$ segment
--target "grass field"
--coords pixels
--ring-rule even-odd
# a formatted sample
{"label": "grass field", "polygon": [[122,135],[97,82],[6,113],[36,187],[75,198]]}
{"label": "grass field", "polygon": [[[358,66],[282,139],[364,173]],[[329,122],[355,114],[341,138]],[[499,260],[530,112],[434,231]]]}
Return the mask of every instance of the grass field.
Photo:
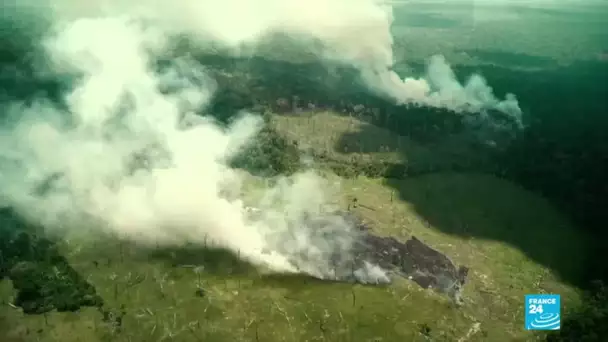
{"label": "grass field", "polygon": [[[324,282],[304,277],[265,274],[221,251],[212,251],[194,246],[173,250],[160,248],[144,249],[110,238],[84,233],[67,239],[62,248],[72,266],[93,284],[105,301],[111,319],[90,308],[73,313],[49,313],[42,315],[25,315],[9,305],[14,295],[9,281],[0,282],[0,341],[62,341],[129,341],[404,341],[530,341],[542,337],[523,330],[523,295],[529,293],[560,293],[565,313],[578,305],[580,293],[547,265],[562,263],[561,271],[575,273],[581,261],[574,256],[584,249],[584,239],[545,201],[513,184],[480,174],[439,173],[393,182],[363,177],[342,179],[327,171],[322,171],[328,179],[341,182],[341,193],[331,200],[343,206],[356,197],[361,205],[356,210],[381,235],[392,235],[404,240],[414,235],[451,257],[455,262],[472,268],[464,292],[464,307],[456,308],[446,298],[406,280],[400,280],[389,286],[369,286]],[[316,119],[278,117],[277,125],[283,133],[319,149],[329,151],[342,130],[355,130],[360,123],[326,113],[321,116],[323,124],[313,129]],[[378,141],[373,134],[364,143],[391,147],[384,153],[359,153],[366,158],[406,158],[410,152],[418,158],[432,158],[435,151],[378,130]],[[532,243],[551,235],[557,245],[548,250],[530,253],[524,240]]]}
{"label": "grass field", "polygon": [[282,134],[292,140],[297,141],[300,147],[316,156],[324,156],[338,163],[372,163],[377,162],[404,163],[413,167],[427,168],[433,166],[438,169],[451,164],[478,163],[482,162],[482,155],[473,153],[467,143],[460,136],[446,137],[440,141],[423,144],[408,137],[395,134],[387,129],[376,126],[359,119],[355,116],[342,115],[331,112],[320,112],[316,113],[301,113],[297,115],[278,116],[274,117],[274,124]]}

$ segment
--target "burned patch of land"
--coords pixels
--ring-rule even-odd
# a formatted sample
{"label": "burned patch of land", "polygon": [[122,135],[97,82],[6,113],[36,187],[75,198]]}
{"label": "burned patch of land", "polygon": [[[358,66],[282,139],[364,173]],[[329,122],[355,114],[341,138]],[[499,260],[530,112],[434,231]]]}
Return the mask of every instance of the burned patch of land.
{"label": "burned patch of land", "polygon": [[[380,274],[388,273],[390,275],[409,279],[425,289],[431,289],[448,296],[457,303],[461,304],[461,291],[466,281],[469,269],[465,266],[458,266],[447,256],[441,252],[429,246],[415,236],[404,242],[400,241],[394,237],[379,236],[373,232],[372,228],[350,212],[343,212],[330,215],[342,217],[349,227],[355,230],[354,234],[356,238],[351,251],[347,254],[332,256],[336,280],[340,280],[367,283],[391,281],[373,274],[373,269],[378,270]],[[315,218],[310,226],[314,229],[332,231],[331,223],[332,219]],[[345,256],[353,258],[345,262]]]}

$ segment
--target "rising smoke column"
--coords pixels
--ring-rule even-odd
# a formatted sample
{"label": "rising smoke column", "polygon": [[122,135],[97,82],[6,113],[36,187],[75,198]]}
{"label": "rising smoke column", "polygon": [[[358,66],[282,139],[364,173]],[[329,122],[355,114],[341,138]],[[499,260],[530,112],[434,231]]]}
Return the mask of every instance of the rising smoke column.
{"label": "rising smoke column", "polygon": [[[307,218],[323,215],[323,207],[326,203],[324,181],[313,172],[306,172],[278,180],[277,185],[261,189],[263,196],[258,205],[259,215],[249,216],[240,196],[243,173],[228,167],[230,160],[254,139],[262,124],[261,117],[244,113],[228,127],[218,126],[210,116],[194,114],[204,108],[213,94],[216,85],[200,65],[186,57],[172,61],[172,67],[159,74],[152,69],[154,55],[166,47],[168,37],[163,31],[128,17],[105,17],[101,18],[82,18],[59,23],[43,42],[50,71],[75,78],[74,87],[63,95],[63,107],[48,99],[40,98],[33,102],[15,102],[4,105],[6,116],[18,119],[16,123],[3,127],[0,136],[0,180],[3,202],[57,234],[72,229],[97,229],[145,245],[182,245],[186,243],[214,245],[229,249],[244,259],[277,272],[302,272],[320,278],[344,277],[336,269],[346,270],[357,234],[340,216],[330,216],[331,223],[313,230]],[[353,271],[362,282],[388,281],[383,271],[373,265],[365,264]]]}

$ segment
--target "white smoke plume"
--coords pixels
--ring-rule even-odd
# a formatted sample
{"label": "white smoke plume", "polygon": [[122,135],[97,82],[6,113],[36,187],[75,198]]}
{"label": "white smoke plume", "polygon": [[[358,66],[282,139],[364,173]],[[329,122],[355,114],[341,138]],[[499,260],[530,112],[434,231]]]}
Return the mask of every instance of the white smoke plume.
{"label": "white smoke plume", "polygon": [[[357,234],[341,217],[329,217],[325,223],[311,223],[311,217],[323,216],[323,207],[327,203],[324,180],[311,172],[298,174],[266,189],[255,216],[248,212],[240,195],[243,177],[239,171],[230,168],[227,161],[254,139],[262,123],[258,116],[245,113],[229,127],[219,126],[211,118],[193,113],[204,107],[213,95],[216,86],[200,64],[186,57],[174,60],[171,69],[160,74],[152,68],[153,57],[164,50],[173,34],[185,34],[203,43],[212,42],[243,52],[274,32],[286,33],[298,39],[313,39],[322,44],[321,57],[355,65],[372,89],[393,97],[398,102],[449,108],[456,111],[496,109],[517,116],[520,112],[514,97],[499,101],[481,77],[475,76],[463,87],[442,57],[432,57],[426,78],[403,80],[392,69],[391,7],[372,0],[242,0],[106,1],[40,0],[20,3],[16,8],[45,16],[50,23],[42,43],[44,71],[76,76],[77,84],[63,96],[65,108],[43,98],[4,106],[5,117],[19,117],[17,124],[4,127],[0,134],[0,194],[4,202],[49,228],[95,226],[118,234],[123,238],[143,243],[213,243],[232,250],[253,263],[281,272],[304,272],[321,278],[344,277],[335,271],[349,269],[349,254]],[[351,273],[361,281],[387,281],[386,274],[373,265],[365,264]],[[167,94],[163,88],[178,90]]]}
{"label": "white smoke plume", "polygon": [[[105,17],[101,18],[82,18],[59,24],[44,42],[48,65],[56,72],[80,76],[77,85],[63,97],[68,108],[61,108],[45,98],[32,103],[12,103],[5,107],[7,117],[20,117],[18,123],[3,128],[0,135],[0,181],[4,203],[56,232],[65,229],[81,229],[85,224],[142,244],[180,245],[190,243],[221,246],[256,264],[278,272],[303,272],[321,278],[346,277],[335,269],[345,270],[356,233],[340,216],[329,216],[331,223],[313,226],[308,218],[322,216],[326,202],[323,180],[312,172],[298,174],[264,190],[257,215],[251,215],[240,197],[242,174],[228,166],[230,159],[254,138],[262,123],[260,117],[245,113],[228,128],[216,124],[210,117],[193,114],[210,100],[215,86],[200,65],[186,58],[174,61],[172,68],[159,75],[151,70],[151,57],[168,42],[163,32],[126,17]],[[386,275],[377,280],[374,264],[352,271],[359,281],[387,281]],[[160,90],[167,87],[174,89],[169,95]]]}
{"label": "white smoke plume", "polygon": [[459,81],[443,56],[432,56],[429,60],[426,73],[420,77],[402,77],[392,70],[394,62],[391,28],[393,21],[392,5],[386,1],[376,0],[182,0],[169,1],[159,0],[131,1],[108,0],[93,2],[79,2],[72,0],[53,1],[50,7],[63,18],[97,15],[102,13],[111,15],[129,13],[160,23],[174,32],[186,33],[193,37],[213,42],[242,51],[244,46],[254,46],[274,32],[285,33],[295,38],[312,39],[321,44],[321,57],[350,64],[359,69],[364,80],[370,88],[400,103],[449,109],[456,112],[480,112],[495,110],[506,114],[517,128],[522,128],[522,112],[514,94],[507,94],[504,100],[497,98],[483,77],[477,74],[471,75],[464,84]]}

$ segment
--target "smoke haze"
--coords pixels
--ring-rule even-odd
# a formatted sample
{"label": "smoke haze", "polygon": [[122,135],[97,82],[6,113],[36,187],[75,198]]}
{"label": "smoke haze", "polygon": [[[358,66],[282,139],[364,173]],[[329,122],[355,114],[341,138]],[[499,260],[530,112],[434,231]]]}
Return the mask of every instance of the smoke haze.
{"label": "smoke haze", "polygon": [[[303,272],[321,278],[336,278],[336,269],[352,271],[349,254],[358,233],[339,216],[326,215],[327,182],[312,171],[296,174],[262,190],[263,195],[253,215],[242,200],[243,173],[228,166],[230,159],[252,142],[263,123],[256,114],[243,113],[227,127],[197,113],[208,104],[215,91],[215,84],[201,64],[185,56],[172,61],[171,67],[159,73],[153,66],[155,57],[167,49],[173,36],[180,33],[203,44],[218,44],[237,53],[255,53],[255,46],[274,32],[286,33],[294,38],[320,43],[319,57],[355,66],[370,88],[401,103],[477,112],[495,109],[513,117],[520,124],[520,111],[514,95],[499,101],[481,76],[473,76],[462,86],[442,56],[431,57],[426,77],[401,79],[392,69],[391,8],[373,0],[249,0],[199,1],[189,0],[128,2],[113,0],[90,2],[63,0],[23,2],[6,10],[28,18],[39,16],[41,39],[33,38],[40,51],[35,75],[51,74],[73,79],[73,86],[63,93],[59,102],[38,95],[33,101],[3,103],[4,116],[13,120],[0,130],[0,183],[2,200],[30,218],[54,230],[76,228],[85,224],[143,244],[211,243],[230,249],[249,261],[279,272]],[[387,281],[385,272],[367,263],[352,273],[365,282]],[[311,224],[310,217],[326,217],[324,223]]]}
{"label": "smoke haze", "polygon": [[457,79],[446,60],[441,56],[433,56],[429,59],[426,74],[419,78],[409,77],[403,78],[391,70],[395,59],[392,52],[393,39],[391,28],[393,21],[392,6],[384,1],[374,0],[228,0],[219,2],[208,0],[181,0],[175,1],[151,0],[132,2],[109,0],[90,3],[82,3],[72,0],[53,1],[49,8],[60,18],[105,15],[131,15],[149,20],[164,27],[166,31],[184,33],[199,40],[216,43],[239,52],[252,51],[244,47],[256,45],[273,33],[280,32],[297,39],[312,39],[320,45],[317,52],[324,58],[349,64],[359,69],[364,80],[371,89],[391,98],[399,103],[445,108],[458,112],[478,112],[488,110],[496,110],[506,114],[521,128],[521,110],[514,95],[509,93],[502,101],[494,95],[492,89],[481,75],[471,75],[464,84]]}

